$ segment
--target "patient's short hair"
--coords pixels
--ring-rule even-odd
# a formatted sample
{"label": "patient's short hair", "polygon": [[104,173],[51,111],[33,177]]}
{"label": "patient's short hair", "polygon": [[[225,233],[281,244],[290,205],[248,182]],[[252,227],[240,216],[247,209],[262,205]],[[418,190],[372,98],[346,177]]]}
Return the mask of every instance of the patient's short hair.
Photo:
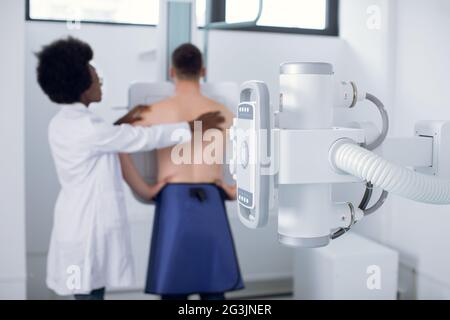
{"label": "patient's short hair", "polygon": [[172,63],[176,73],[177,77],[182,80],[197,80],[201,77],[201,73],[203,66],[203,61],[202,54],[199,49],[195,46],[191,44],[187,43],[180,46],[173,52],[172,57]]}
{"label": "patient's short hair", "polygon": [[44,47],[42,51],[36,54],[38,60],[37,74],[38,82],[42,89],[53,102],[61,104],[70,104],[80,102],[81,96],[85,91],[89,89],[92,83],[92,79],[89,66],[89,62],[93,59],[94,54],[92,48],[86,43],[74,38],[70,37],[56,41]]}

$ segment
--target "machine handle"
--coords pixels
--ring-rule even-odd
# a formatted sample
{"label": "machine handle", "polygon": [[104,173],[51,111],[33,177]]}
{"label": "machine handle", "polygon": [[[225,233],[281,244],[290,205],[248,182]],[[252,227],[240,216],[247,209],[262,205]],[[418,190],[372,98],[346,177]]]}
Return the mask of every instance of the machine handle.
{"label": "machine handle", "polygon": [[238,108],[238,115],[233,130],[233,137],[234,151],[233,160],[231,163],[231,170],[235,175],[237,181],[238,191],[238,212],[241,222],[246,226],[253,229],[261,228],[267,225],[273,196],[273,175],[270,171],[270,162],[267,157],[271,150],[271,134],[273,127],[272,115],[270,105],[270,95],[267,85],[263,82],[252,81],[243,84],[241,91],[240,104]]}

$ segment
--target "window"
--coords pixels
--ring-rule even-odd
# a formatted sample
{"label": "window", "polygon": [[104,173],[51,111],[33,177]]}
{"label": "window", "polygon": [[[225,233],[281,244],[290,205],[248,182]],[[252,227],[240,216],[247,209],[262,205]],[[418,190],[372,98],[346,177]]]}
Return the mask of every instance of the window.
{"label": "window", "polygon": [[196,0],[196,7],[197,25],[200,27],[204,27],[206,22],[206,0]]}
{"label": "window", "polygon": [[[338,35],[338,0],[263,0],[263,10],[256,26],[242,27],[234,27],[230,25],[228,29],[233,29],[253,31],[283,32],[294,33],[333,35]],[[213,0],[211,11],[212,20],[215,22],[226,22],[231,24],[236,23],[252,21],[256,19],[258,15],[259,5],[259,0]],[[197,0],[198,20],[204,22],[205,2],[206,0]]]}
{"label": "window", "polygon": [[74,21],[104,23],[121,24],[148,25],[157,25],[159,21],[159,0],[28,0],[28,6],[27,19],[32,20],[59,21]]}

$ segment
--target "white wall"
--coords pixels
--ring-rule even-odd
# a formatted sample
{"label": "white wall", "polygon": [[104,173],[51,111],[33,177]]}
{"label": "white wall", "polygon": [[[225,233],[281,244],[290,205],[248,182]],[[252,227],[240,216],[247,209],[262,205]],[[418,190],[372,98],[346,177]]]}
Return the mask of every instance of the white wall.
{"label": "white wall", "polygon": [[279,72],[281,63],[291,61],[309,61],[328,62],[334,64],[337,73],[342,74],[342,69],[339,60],[344,44],[342,40],[336,37],[308,36],[287,34],[237,31],[212,31],[210,37],[208,72],[210,81],[234,81],[240,83],[251,80],[259,80],[264,81],[269,85],[272,102],[278,108],[279,96]]}
{"label": "white wall", "polygon": [[[422,120],[450,119],[450,94],[447,87],[450,82],[450,46],[447,41],[450,28],[450,3],[446,0],[407,0],[391,1],[341,0],[341,34],[348,47],[342,58],[348,72],[368,89],[385,101],[392,120],[391,135],[407,137],[413,136],[415,122]],[[365,221],[358,228],[359,232],[399,251],[401,260],[400,277],[400,290],[403,298],[410,299],[450,299],[450,258],[447,254],[450,242],[448,207],[440,207],[418,204],[392,196],[385,208]],[[369,29],[366,24],[373,16],[374,12],[368,13],[367,9],[375,4],[380,10],[380,29]],[[344,116],[338,115],[338,119],[343,120]]]}
{"label": "white wall", "polygon": [[24,68],[23,64],[24,56],[24,1],[4,0],[0,2],[0,42],[2,46],[0,53],[0,95],[2,99],[0,107],[0,147],[1,153],[0,182],[0,299],[24,299],[26,294],[25,281],[25,195],[24,172]]}
{"label": "white wall", "polygon": [[[396,110],[394,122],[396,134],[407,136],[413,133],[415,122],[422,120],[450,120],[450,93],[449,89],[450,77],[450,44],[448,40],[450,36],[450,2],[446,0],[398,0],[398,36],[396,62]],[[409,296],[421,299],[435,298],[440,299],[450,299],[450,257],[448,253],[450,248],[450,215],[448,206],[442,207],[422,205],[399,199],[393,201],[393,211],[389,242],[402,253],[402,263],[406,274],[410,276],[416,274],[415,287],[408,292]]]}

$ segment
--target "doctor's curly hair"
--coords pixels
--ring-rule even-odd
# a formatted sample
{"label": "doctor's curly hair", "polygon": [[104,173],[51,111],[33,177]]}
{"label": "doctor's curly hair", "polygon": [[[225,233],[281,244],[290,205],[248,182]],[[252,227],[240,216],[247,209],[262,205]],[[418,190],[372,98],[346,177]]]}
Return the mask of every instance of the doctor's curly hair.
{"label": "doctor's curly hair", "polygon": [[69,37],[70,38],[58,40],[44,47],[41,52],[36,54],[38,59],[37,76],[39,85],[52,101],[59,104],[71,104],[80,102],[81,96],[85,91],[89,89],[92,83],[92,79],[89,67],[89,62],[93,59],[94,55],[93,51],[89,44],[75,38]]}

